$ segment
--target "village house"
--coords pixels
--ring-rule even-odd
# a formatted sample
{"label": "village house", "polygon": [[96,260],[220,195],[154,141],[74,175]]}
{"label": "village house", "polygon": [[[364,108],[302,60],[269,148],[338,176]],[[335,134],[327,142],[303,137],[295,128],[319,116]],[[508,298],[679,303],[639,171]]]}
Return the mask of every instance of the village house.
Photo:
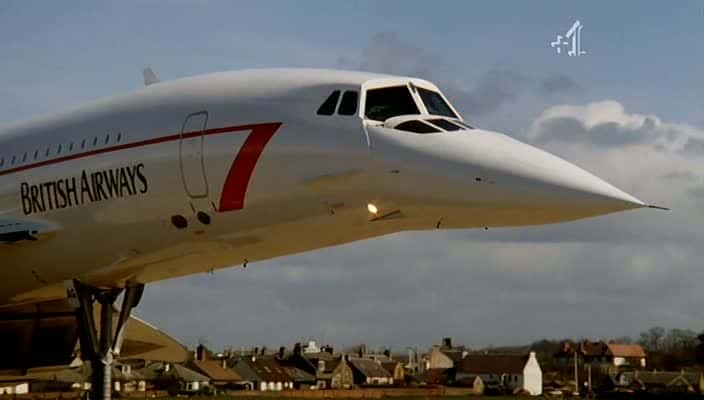
{"label": "village house", "polygon": [[274,360],[286,373],[294,384],[293,389],[309,389],[317,386],[317,382],[314,370],[311,374],[312,367],[310,364],[307,364],[308,368],[298,368],[299,363],[297,359],[291,355],[287,356],[285,347],[281,347]]}
{"label": "village house", "polygon": [[264,391],[277,391],[290,390],[294,389],[294,381],[283,366],[281,366],[273,356],[258,356],[254,355],[248,358],[243,358],[239,361],[245,363],[255,376],[253,380],[255,390]]}
{"label": "village house", "polygon": [[397,384],[404,382],[405,378],[405,369],[402,363],[398,361],[391,359],[386,360],[380,360],[381,366],[389,372],[393,379]]}
{"label": "village house", "polygon": [[192,394],[197,393],[208,387],[210,382],[208,377],[179,364],[175,364],[162,362],[152,362],[139,371],[147,382],[148,387],[157,390],[166,390],[170,395],[183,394]]}
{"label": "village house", "polygon": [[704,374],[697,372],[686,372],[682,371],[678,372],[652,371],[626,371],[613,376],[614,387],[621,388],[625,388],[636,391],[660,392],[675,393],[704,393]]}
{"label": "village house", "polygon": [[567,341],[561,343],[559,352],[554,356],[564,365],[568,366],[572,365],[576,352],[578,365],[589,365],[597,367],[604,371],[615,369],[621,367],[646,368],[646,354],[641,345],[635,344],[621,344],[612,342],[608,343],[601,341],[594,342],[585,340],[578,343]]}
{"label": "village house", "polygon": [[212,387],[219,389],[241,389],[247,382],[238,373],[227,366],[227,360],[224,358],[211,358],[208,351],[203,345],[199,345],[196,350],[195,354],[195,358],[186,364],[187,367],[207,377]]}
{"label": "village house", "polygon": [[457,362],[458,362],[469,353],[468,349],[463,346],[453,346],[451,338],[447,337],[442,340],[441,345],[434,345],[428,354],[425,355],[424,360],[424,370],[436,369],[443,370],[453,368]]}
{"label": "village house", "polygon": [[49,367],[47,368],[36,368],[31,372],[23,376],[11,375],[0,375],[0,395],[20,395],[45,391],[70,391],[87,389],[91,386],[84,386],[88,379],[81,367],[73,367],[55,368]]}
{"label": "village house", "polygon": [[634,344],[623,344],[609,343],[608,345],[607,356],[613,366],[617,367],[624,366],[629,366],[637,368],[646,368],[646,355],[644,350],[640,345]]}
{"label": "village house", "polygon": [[393,385],[394,382],[393,375],[383,368],[380,361],[364,358],[349,358],[348,361],[354,377],[354,383],[357,385],[371,385],[375,386],[386,385]]}
{"label": "village house", "polygon": [[354,384],[354,378],[352,370],[347,361],[347,356],[343,355],[334,355],[333,347],[325,346],[321,351],[313,353],[304,353],[300,344],[297,343],[294,347],[293,353],[287,359],[287,363],[314,376],[316,381],[315,388],[320,389],[346,389],[351,388]]}
{"label": "village house", "polygon": [[146,380],[139,371],[135,371],[130,364],[118,364],[113,367],[112,377],[113,383],[113,389],[117,392],[122,392],[127,393],[136,391],[143,392],[146,390]]}
{"label": "village house", "polygon": [[490,383],[497,383],[510,391],[523,391],[531,395],[542,395],[542,371],[534,352],[531,352],[527,355],[472,354],[463,358],[455,367],[455,381],[470,382],[474,385],[477,377],[486,385]]}

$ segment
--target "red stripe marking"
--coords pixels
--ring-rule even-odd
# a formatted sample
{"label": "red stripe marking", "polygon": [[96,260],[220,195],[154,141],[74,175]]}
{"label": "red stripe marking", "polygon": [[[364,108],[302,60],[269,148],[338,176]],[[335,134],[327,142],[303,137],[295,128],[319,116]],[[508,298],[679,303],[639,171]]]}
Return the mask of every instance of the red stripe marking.
{"label": "red stripe marking", "polygon": [[[137,142],[123,144],[65,156],[13,168],[4,171],[0,171],[0,176],[2,176],[46,166],[97,155],[162,143],[179,140],[181,137],[186,138],[195,137],[200,135],[202,131],[193,131],[184,133],[149,139]],[[202,132],[205,136],[225,133],[247,131],[254,131],[260,129],[271,129],[273,126],[275,132],[282,123],[264,123],[262,124],[255,124],[208,129]]]}
{"label": "red stripe marking", "polygon": [[239,210],[243,208],[247,188],[257,162],[264,148],[271,138],[281,125],[281,123],[272,123],[270,124],[262,124],[252,128],[251,134],[247,138],[238,152],[228,173],[222,192],[218,211],[223,212],[228,211]]}

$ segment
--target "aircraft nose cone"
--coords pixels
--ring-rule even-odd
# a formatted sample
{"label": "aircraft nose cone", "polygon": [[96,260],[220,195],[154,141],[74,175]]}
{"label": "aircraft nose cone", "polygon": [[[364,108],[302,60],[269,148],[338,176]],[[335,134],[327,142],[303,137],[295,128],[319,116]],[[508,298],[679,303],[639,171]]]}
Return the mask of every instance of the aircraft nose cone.
{"label": "aircraft nose cone", "polygon": [[513,176],[519,181],[519,186],[524,186],[528,200],[539,206],[557,207],[565,210],[570,209],[579,214],[592,215],[597,215],[637,208],[648,207],[645,203],[633,196],[619,189],[600,178],[573,164],[552,154],[516,140],[508,138],[514,165],[508,168],[514,172]]}

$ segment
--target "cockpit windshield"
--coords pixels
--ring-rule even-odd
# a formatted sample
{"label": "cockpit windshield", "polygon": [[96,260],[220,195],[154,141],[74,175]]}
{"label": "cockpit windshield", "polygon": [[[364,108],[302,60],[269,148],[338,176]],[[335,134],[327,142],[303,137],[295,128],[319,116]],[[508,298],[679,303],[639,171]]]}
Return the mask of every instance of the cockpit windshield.
{"label": "cockpit windshield", "polygon": [[455,118],[459,118],[445,101],[439,93],[433,91],[418,87],[418,92],[429,114],[437,115]]}
{"label": "cockpit windshield", "polygon": [[407,86],[397,86],[368,90],[366,94],[365,111],[366,118],[379,121],[383,121],[395,116],[415,114],[419,114],[420,112]]}

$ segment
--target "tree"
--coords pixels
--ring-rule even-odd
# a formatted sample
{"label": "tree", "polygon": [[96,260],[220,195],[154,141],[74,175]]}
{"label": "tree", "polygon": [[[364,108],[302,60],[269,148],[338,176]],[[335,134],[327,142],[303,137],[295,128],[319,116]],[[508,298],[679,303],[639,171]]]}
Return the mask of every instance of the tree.
{"label": "tree", "polygon": [[665,329],[661,327],[653,327],[647,331],[640,334],[639,344],[640,344],[647,350],[651,352],[656,352],[660,350],[663,339],[666,333]]}
{"label": "tree", "polygon": [[627,336],[619,336],[621,337],[617,337],[612,340],[613,343],[624,344],[631,344],[633,343],[633,339],[631,337]]}
{"label": "tree", "polygon": [[695,358],[697,363],[701,365],[702,364],[704,364],[704,332],[703,332],[697,336],[697,338],[699,342],[696,346],[695,351]]}
{"label": "tree", "polygon": [[697,343],[696,334],[694,331],[687,329],[672,329],[663,340],[662,346],[662,350],[669,353],[677,353],[681,355],[689,353],[696,347]]}

